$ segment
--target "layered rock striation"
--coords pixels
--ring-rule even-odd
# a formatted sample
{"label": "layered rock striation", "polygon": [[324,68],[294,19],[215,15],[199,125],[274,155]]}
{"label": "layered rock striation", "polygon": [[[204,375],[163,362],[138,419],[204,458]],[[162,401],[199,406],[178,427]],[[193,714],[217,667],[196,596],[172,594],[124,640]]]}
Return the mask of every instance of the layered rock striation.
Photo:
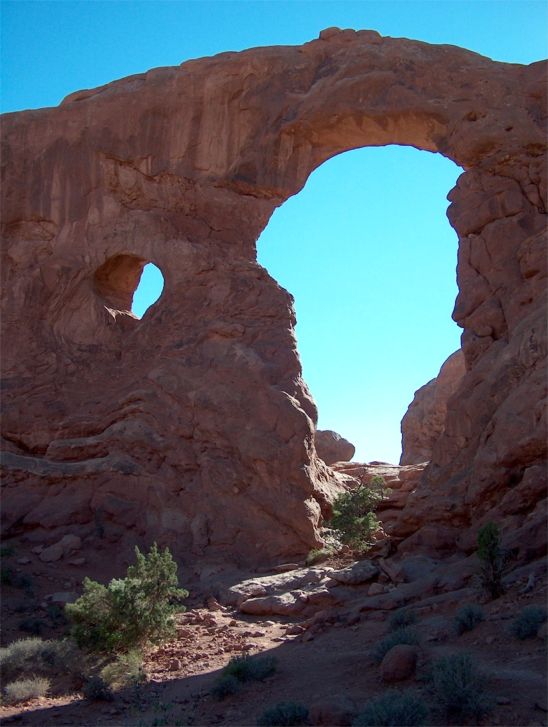
{"label": "layered rock striation", "polygon": [[[462,548],[477,522],[503,506],[518,536],[534,528],[546,480],[545,171],[546,66],[502,64],[460,48],[382,37],[375,32],[331,29],[304,46],[261,48],[156,69],[67,97],[59,107],[9,114],[2,119],[3,431],[3,514],[6,534],[55,543],[69,530],[88,542],[96,536],[123,543],[159,541],[171,546],[179,557],[227,557],[248,563],[300,554],[319,543],[319,524],[337,481],[314,449],[316,409],[302,377],[295,339],[292,299],[256,262],[255,242],[275,209],[302,188],[311,172],[328,158],[355,147],[403,144],[446,155],[465,169],[450,197],[449,219],[459,235],[458,296],[453,317],[463,329],[462,346],[466,372],[447,410],[445,430],[435,445],[430,466],[401,514],[399,537],[410,536],[430,520],[452,530]],[[150,260],[162,270],[166,282],[162,297],[140,320],[131,314],[131,299],[144,264]]]}

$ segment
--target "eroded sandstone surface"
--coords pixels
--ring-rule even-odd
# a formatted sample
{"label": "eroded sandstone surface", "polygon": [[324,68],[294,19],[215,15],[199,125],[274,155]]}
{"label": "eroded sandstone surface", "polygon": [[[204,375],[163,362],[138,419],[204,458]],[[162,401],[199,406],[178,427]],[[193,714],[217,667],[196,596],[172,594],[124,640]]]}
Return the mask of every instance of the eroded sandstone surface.
{"label": "eroded sandstone surface", "polygon": [[451,355],[443,364],[436,378],[430,381],[415,392],[415,396],[401,422],[402,440],[402,454],[400,460],[401,465],[415,464],[430,461],[435,444],[444,431],[448,402],[450,398],[457,390],[465,370],[464,357],[459,349]]}
{"label": "eroded sandstone surface", "polygon": [[[124,544],[157,540],[172,547],[177,557],[231,558],[246,563],[291,557],[319,544],[321,519],[338,484],[337,477],[317,456],[314,445],[316,409],[302,377],[294,333],[292,298],[256,262],[255,243],[276,207],[301,189],[313,169],[339,152],[368,145],[405,144],[448,156],[465,170],[450,194],[449,219],[459,235],[458,296],[453,317],[463,329],[462,346],[466,372],[448,408],[444,432],[435,445],[430,464],[398,516],[398,538],[418,538],[434,524],[463,549],[470,548],[476,525],[487,517],[507,518],[517,543],[545,543],[543,499],[546,485],[545,166],[546,64],[526,66],[499,63],[460,48],[382,37],[375,32],[331,29],[304,46],[251,49],[157,69],[69,96],[59,107],[5,115],[2,122],[3,445],[5,533],[54,545],[68,532],[91,544],[96,537]],[[148,260],[159,266],[166,280],[162,297],[139,321],[130,312],[132,295]]]}

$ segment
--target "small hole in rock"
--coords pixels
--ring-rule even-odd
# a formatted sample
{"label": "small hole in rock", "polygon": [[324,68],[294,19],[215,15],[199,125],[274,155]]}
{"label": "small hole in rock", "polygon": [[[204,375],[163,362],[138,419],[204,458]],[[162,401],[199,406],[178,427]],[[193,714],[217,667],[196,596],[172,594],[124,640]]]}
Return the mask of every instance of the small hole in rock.
{"label": "small hole in rock", "polygon": [[133,295],[132,311],[137,317],[141,318],[149,307],[155,303],[159,298],[163,290],[164,284],[164,278],[159,268],[154,263],[149,263],[144,266],[139,283]]}

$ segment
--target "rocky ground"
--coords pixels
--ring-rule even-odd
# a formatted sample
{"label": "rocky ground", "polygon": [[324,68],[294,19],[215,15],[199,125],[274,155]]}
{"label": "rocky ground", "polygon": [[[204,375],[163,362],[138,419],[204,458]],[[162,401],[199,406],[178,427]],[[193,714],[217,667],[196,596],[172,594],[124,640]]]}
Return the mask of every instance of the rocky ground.
{"label": "rocky ground", "polygon": [[[546,626],[536,637],[521,641],[509,634],[510,621],[528,604],[546,604],[545,564],[539,560],[514,569],[508,576],[505,596],[483,604],[486,619],[471,631],[457,636],[453,621],[455,613],[464,603],[478,602],[479,594],[474,584],[477,567],[474,556],[440,562],[426,556],[384,559],[373,552],[370,559],[356,562],[340,557],[310,567],[288,563],[277,572],[242,575],[211,567],[180,581],[191,590],[187,612],[178,616],[176,639],[147,653],[145,660],[146,681],[140,686],[118,692],[111,702],[91,702],[76,691],[0,708],[0,716],[5,724],[42,726],[57,725],[115,725],[137,727],[157,727],[173,725],[254,725],[265,708],[283,701],[302,702],[309,710],[309,723],[320,725],[349,724],[370,698],[393,686],[416,689],[432,709],[432,724],[447,725],[447,719],[436,707],[427,676],[431,664],[440,657],[467,651],[486,677],[485,691],[495,705],[483,725],[545,725],[547,716],[545,668],[546,660]],[[25,636],[19,625],[33,616],[43,621],[43,638],[62,633],[62,624],[55,625],[55,602],[61,602],[76,582],[68,562],[44,563],[37,553],[19,551],[5,559],[22,581],[4,587],[3,644]],[[218,701],[209,691],[231,657],[244,654],[273,655],[276,659],[276,672],[265,680],[245,684],[239,693]],[[393,658],[377,664],[371,652],[388,632],[390,617],[402,606],[414,610],[419,646],[411,647],[412,659]],[[34,614],[25,609],[25,602],[35,608]],[[30,596],[31,586],[40,599]]]}

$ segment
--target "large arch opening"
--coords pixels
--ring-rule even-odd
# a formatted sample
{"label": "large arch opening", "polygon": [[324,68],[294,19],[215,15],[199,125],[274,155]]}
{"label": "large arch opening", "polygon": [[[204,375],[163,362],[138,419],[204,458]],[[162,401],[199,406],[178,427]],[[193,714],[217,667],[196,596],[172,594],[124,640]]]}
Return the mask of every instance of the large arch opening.
{"label": "large arch opening", "polygon": [[355,461],[383,460],[398,463],[401,451],[400,422],[417,389],[436,376],[445,359],[460,346],[460,330],[450,318],[457,292],[456,278],[457,238],[446,217],[447,197],[462,170],[453,162],[438,154],[396,145],[358,149],[338,155],[317,168],[301,191],[276,211],[258,242],[258,260],[295,298],[298,344],[304,377],[319,408],[319,429],[334,429],[356,445]]}

